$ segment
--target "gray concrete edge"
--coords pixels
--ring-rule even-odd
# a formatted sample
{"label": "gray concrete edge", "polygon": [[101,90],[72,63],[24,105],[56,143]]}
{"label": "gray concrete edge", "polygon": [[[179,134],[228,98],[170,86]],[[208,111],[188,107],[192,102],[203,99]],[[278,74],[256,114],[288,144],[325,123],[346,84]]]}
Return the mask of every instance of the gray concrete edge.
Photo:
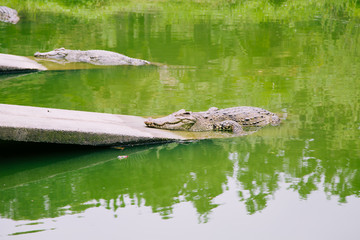
{"label": "gray concrete edge", "polygon": [[71,131],[55,130],[32,128],[24,128],[0,126],[0,139],[6,141],[29,142],[45,143],[66,144],[80,145],[91,146],[105,146],[128,145],[150,144],[155,143],[179,141],[181,140],[177,139],[163,138],[153,137],[142,137],[141,138],[133,136],[127,135],[120,136],[115,134],[98,133],[94,133]]}

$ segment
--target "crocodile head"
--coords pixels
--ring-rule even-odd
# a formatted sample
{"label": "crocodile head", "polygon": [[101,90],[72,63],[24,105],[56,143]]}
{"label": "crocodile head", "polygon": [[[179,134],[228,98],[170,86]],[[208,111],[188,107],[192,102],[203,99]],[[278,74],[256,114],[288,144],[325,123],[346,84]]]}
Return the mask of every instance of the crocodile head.
{"label": "crocodile head", "polygon": [[37,52],[33,55],[36,57],[46,58],[59,59],[64,59],[67,55],[68,54],[66,49],[64,48],[60,48],[52,51],[42,53],[38,52]]}
{"label": "crocodile head", "polygon": [[144,122],[148,127],[164,129],[175,130],[188,130],[195,124],[197,120],[196,119],[193,115],[192,112],[186,111],[183,109],[164,117],[155,119],[150,118],[148,119]]}

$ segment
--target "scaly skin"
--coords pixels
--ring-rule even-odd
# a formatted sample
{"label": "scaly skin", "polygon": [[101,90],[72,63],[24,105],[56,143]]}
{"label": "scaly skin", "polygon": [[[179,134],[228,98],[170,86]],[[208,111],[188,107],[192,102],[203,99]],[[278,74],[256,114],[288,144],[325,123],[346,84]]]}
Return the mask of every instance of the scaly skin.
{"label": "scaly skin", "polygon": [[83,62],[92,64],[97,65],[134,65],[136,66],[150,64],[150,62],[144,60],[132,58],[121,54],[109,51],[101,50],[89,50],[85,51],[77,50],[69,50],[64,48],[60,48],[52,51],[43,53],[37,52],[34,55],[35,57],[49,59],[54,59],[58,61],[75,62]]}
{"label": "scaly skin", "polygon": [[270,124],[274,126],[278,125],[280,121],[279,117],[275,114],[264,109],[255,107],[241,106],[243,107],[237,107],[222,109],[220,109],[213,107],[204,112],[194,112],[186,111],[183,109],[176,112],[165,117],[154,119],[150,118],[145,121],[145,123],[148,127],[173,130],[198,131],[228,131],[236,133],[243,131],[241,126],[249,126],[262,127]]}
{"label": "scaly skin", "polygon": [[20,19],[16,10],[9,8],[5,6],[0,6],[0,21],[9,23],[16,24]]}

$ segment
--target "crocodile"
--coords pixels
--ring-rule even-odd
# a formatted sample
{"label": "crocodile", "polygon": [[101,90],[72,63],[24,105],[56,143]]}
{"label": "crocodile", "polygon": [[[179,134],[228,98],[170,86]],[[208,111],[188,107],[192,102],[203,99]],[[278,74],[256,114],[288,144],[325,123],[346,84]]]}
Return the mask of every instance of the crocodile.
{"label": "crocodile", "polygon": [[118,53],[104,50],[88,50],[84,51],[80,50],[70,50],[63,48],[59,48],[52,51],[43,53],[37,52],[34,55],[35,57],[49,59],[53,59],[58,61],[69,62],[83,62],[92,64],[97,65],[134,65],[136,66],[150,64],[148,61],[129,57]]}
{"label": "crocodile", "polygon": [[153,119],[154,118],[149,118],[144,122],[147,127],[174,130],[197,131],[226,131],[236,133],[244,132],[243,127],[247,126],[250,127],[262,127],[270,124],[275,126],[280,124],[280,119],[276,114],[261,108],[246,106],[239,106],[241,107],[236,107],[221,109],[214,107],[212,107],[206,111],[202,112],[193,112],[182,109],[165,117]]}
{"label": "crocodile", "polygon": [[20,19],[18,15],[18,12],[15,10],[5,6],[0,6],[0,21],[9,23],[16,24]]}

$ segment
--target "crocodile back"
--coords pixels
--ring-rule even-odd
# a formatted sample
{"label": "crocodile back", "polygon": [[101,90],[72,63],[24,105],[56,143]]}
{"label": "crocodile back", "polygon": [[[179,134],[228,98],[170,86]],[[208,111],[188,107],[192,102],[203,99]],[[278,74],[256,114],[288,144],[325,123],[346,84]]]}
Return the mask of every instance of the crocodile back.
{"label": "crocodile back", "polygon": [[9,8],[5,6],[0,6],[0,21],[16,24],[20,19],[16,10]]}
{"label": "crocodile back", "polygon": [[243,107],[235,107],[223,109],[216,110],[212,112],[213,118],[217,121],[232,120],[237,122],[241,125],[246,126],[264,126],[269,124],[274,125],[279,125],[280,121],[279,117],[275,114],[266,110],[261,108],[255,107],[241,106]]}

